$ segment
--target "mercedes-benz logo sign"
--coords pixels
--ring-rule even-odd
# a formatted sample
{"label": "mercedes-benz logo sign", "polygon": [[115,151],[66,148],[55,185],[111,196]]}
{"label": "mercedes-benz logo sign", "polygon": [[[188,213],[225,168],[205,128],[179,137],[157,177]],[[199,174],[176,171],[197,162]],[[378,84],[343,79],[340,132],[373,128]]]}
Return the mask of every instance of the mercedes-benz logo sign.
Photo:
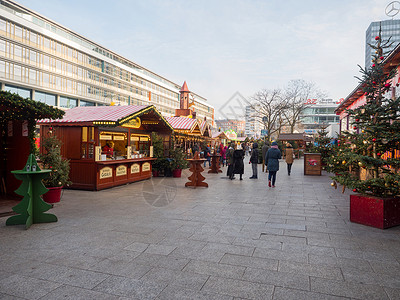
{"label": "mercedes-benz logo sign", "polygon": [[400,2],[398,1],[391,1],[387,6],[385,10],[385,14],[390,17],[393,17],[399,13],[400,9]]}

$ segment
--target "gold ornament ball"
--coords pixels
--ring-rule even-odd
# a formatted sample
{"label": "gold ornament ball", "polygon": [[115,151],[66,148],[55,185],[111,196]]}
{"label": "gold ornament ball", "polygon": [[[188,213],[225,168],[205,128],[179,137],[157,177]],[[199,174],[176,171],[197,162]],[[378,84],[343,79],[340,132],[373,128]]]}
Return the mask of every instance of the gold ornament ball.
{"label": "gold ornament ball", "polygon": [[361,167],[363,167],[363,163],[362,162],[358,162],[358,165]]}
{"label": "gold ornament ball", "polygon": [[333,182],[332,181],[331,186],[334,186],[336,184]]}
{"label": "gold ornament ball", "polygon": [[347,163],[346,162],[344,159],[342,162],[343,165]]}

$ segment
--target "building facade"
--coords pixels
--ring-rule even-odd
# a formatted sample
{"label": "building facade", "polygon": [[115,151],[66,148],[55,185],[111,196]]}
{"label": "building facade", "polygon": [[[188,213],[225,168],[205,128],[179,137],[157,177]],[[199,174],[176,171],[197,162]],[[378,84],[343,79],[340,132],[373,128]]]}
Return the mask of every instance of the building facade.
{"label": "building facade", "polygon": [[309,99],[305,104],[306,106],[300,116],[300,121],[304,127],[304,133],[309,135],[316,134],[320,130],[329,126],[330,125],[339,124],[339,116],[336,115],[335,110],[340,102],[335,101],[332,99]]}
{"label": "building facade", "polygon": [[261,115],[257,113],[256,109],[250,105],[245,107],[245,135],[248,137],[258,138],[261,137],[261,130],[265,128],[263,124]]}
{"label": "building facade", "polygon": [[374,49],[373,49],[367,44],[375,44],[375,37],[379,35],[379,30],[381,26],[382,33],[381,34],[382,40],[387,40],[391,37],[392,44],[389,48],[385,49],[385,52],[388,53],[394,49],[400,42],[400,19],[395,20],[388,20],[373,22],[371,23],[366,31],[365,56],[365,68],[368,69],[372,66],[372,57]]}
{"label": "building facade", "polygon": [[[164,116],[173,116],[179,107],[180,85],[173,82],[107,49],[39,14],[12,1],[0,0],[0,79],[1,89],[17,93],[23,97],[26,97],[65,109],[80,106],[124,105],[155,105]],[[192,108],[196,113],[198,118],[214,119],[214,107],[208,104],[206,99],[197,94],[192,92]]]}
{"label": "building facade", "polygon": [[246,124],[244,120],[224,119],[220,119],[222,120],[215,120],[216,128],[217,126],[218,131],[223,132],[225,132],[229,130],[232,130],[236,132],[238,136],[243,136],[245,131],[245,124]]}

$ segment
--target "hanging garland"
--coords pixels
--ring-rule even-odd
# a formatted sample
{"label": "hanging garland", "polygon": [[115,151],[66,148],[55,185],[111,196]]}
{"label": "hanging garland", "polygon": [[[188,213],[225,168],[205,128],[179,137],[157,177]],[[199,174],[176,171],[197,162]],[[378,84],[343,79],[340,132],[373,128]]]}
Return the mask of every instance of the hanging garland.
{"label": "hanging garland", "polygon": [[28,137],[30,145],[30,153],[34,153],[36,148],[35,143],[35,132],[36,120],[48,118],[53,119],[58,119],[62,118],[65,112],[57,108],[55,108],[44,103],[35,101],[27,98],[23,98],[17,94],[4,91],[0,91],[0,121],[2,126],[5,127],[8,121],[28,121]]}

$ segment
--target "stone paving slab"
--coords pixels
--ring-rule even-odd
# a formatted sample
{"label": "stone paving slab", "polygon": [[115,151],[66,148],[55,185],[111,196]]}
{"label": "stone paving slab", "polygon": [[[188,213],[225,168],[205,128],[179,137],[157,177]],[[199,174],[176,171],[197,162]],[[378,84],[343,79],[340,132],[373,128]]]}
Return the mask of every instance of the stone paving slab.
{"label": "stone paving slab", "polygon": [[59,219],[58,223],[34,224],[28,231],[21,226],[5,226],[6,217],[0,217],[0,299],[224,299],[330,299],[400,299],[400,227],[381,230],[349,222],[349,190],[344,193],[331,187],[329,175],[303,176],[303,160],[295,160],[290,178],[285,172],[285,164],[282,160],[275,189],[267,186],[267,174],[259,172],[259,180],[248,180],[251,168],[246,162],[244,181],[229,180],[222,174],[205,174],[209,188],[190,189],[183,187],[189,172],[184,169],[182,178],[157,178],[97,192],[65,190],[62,201],[51,210]]}

